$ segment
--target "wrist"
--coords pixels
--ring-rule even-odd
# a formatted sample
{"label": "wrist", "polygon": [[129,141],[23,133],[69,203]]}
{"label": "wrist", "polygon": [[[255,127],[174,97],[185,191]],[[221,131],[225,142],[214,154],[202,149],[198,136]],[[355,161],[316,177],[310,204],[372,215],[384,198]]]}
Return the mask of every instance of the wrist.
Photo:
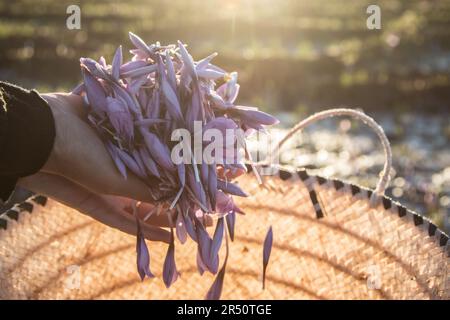
{"label": "wrist", "polygon": [[61,157],[62,152],[62,148],[64,144],[61,140],[62,122],[63,122],[64,112],[59,105],[57,98],[51,94],[45,94],[41,96],[47,101],[47,102],[53,116],[55,131],[55,136],[54,140],[53,145],[48,158],[41,171],[52,173],[57,173],[59,170],[59,165]]}

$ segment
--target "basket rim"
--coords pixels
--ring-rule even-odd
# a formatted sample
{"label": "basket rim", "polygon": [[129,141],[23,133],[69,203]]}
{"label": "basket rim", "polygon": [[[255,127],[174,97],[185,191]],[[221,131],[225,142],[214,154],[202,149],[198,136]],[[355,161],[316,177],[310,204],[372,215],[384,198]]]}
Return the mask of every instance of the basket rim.
{"label": "basket rim", "polygon": [[[319,175],[310,175],[305,168],[299,168],[294,170],[281,165],[276,167],[278,170],[278,176],[282,181],[286,181],[290,180],[295,181],[301,180],[309,190],[311,201],[316,212],[317,218],[324,218],[314,186],[319,184],[319,186],[328,184],[328,186],[332,187],[337,191],[345,191],[351,194],[353,199],[365,199],[370,200],[373,193],[373,189],[342,179],[330,177],[326,177]],[[447,250],[448,257],[450,257],[450,245],[449,236],[427,217],[413,210],[408,208],[399,202],[386,195],[378,196],[377,206],[381,202],[385,210],[398,215],[399,218],[404,218],[413,223],[415,227],[427,231],[428,236],[439,243],[439,245],[444,251]],[[247,164],[248,175],[252,172],[253,168]]]}

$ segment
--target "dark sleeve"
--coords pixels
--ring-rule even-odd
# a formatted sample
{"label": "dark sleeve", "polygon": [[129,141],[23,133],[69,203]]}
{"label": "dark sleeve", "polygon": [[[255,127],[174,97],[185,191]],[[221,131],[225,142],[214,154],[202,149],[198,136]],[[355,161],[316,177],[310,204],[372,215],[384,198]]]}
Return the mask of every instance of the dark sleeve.
{"label": "dark sleeve", "polygon": [[55,126],[53,116],[50,108],[45,100],[34,90],[29,91],[14,85],[0,81],[0,199],[6,202],[14,188],[18,178],[33,174],[40,170],[47,160],[51,152],[55,136]]}

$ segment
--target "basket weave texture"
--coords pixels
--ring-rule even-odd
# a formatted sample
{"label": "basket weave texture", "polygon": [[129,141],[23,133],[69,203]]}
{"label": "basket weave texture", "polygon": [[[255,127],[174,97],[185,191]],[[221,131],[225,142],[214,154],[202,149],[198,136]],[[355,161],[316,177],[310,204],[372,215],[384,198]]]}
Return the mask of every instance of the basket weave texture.
{"label": "basket weave texture", "polygon": [[[264,185],[259,185],[251,173],[239,178],[239,185],[252,196],[238,199],[238,204],[246,214],[237,216],[235,241],[230,244],[230,252],[222,299],[450,299],[449,254],[449,238],[427,220],[384,197],[371,209],[369,202],[370,190],[338,181],[284,171],[278,175],[264,177]],[[181,277],[167,290],[161,278],[162,267],[167,249],[167,244],[149,242],[151,268],[156,277],[141,282],[136,270],[135,238],[106,226],[52,200],[42,207],[30,199],[27,205],[16,206],[7,218],[7,230],[0,230],[0,299],[203,299],[214,278],[211,274],[198,275],[196,264],[196,244],[190,239],[183,245],[177,242],[175,256]],[[274,243],[267,272],[266,289],[261,289],[262,259],[262,244],[269,225],[273,225]],[[312,202],[311,191],[317,195],[318,206]],[[319,206],[325,216],[320,219],[316,218]],[[221,251],[221,263],[225,255]]]}

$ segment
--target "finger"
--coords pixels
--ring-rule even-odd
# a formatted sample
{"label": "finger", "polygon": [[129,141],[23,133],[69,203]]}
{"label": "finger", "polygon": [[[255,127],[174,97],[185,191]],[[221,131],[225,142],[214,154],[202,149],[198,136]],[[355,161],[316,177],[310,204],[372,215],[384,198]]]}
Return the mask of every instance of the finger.
{"label": "finger", "polygon": [[[137,213],[139,218],[149,224],[164,227],[171,227],[171,222],[169,221],[174,221],[175,214],[173,210],[169,211],[161,205],[157,206],[147,203],[143,203],[138,207],[138,211]],[[171,214],[172,220],[168,219]]]}
{"label": "finger", "polygon": [[[107,197],[96,194],[62,177],[44,173],[39,173],[32,176],[20,179],[18,183],[21,186],[37,193],[45,195],[58,201],[109,226],[132,235],[136,235],[136,225],[134,219],[130,216],[120,207],[116,206],[116,203],[111,202]],[[142,230],[145,238],[154,241],[170,242],[170,233],[166,230],[146,224],[142,224]]]}
{"label": "finger", "polygon": [[[115,207],[110,205],[105,199],[100,196],[91,193],[84,201],[81,206],[80,211],[84,212],[93,218],[107,225],[132,235],[136,235],[136,222],[130,215],[125,212],[119,212],[120,210]],[[170,233],[166,230],[147,224],[141,224],[141,229],[146,239],[154,241],[161,241],[166,243],[170,243]]]}
{"label": "finger", "polygon": [[[176,218],[176,212],[173,210],[167,211],[169,210],[161,205],[159,207],[149,203],[141,202],[137,209],[137,214],[140,220],[145,221],[145,224],[149,224],[154,226],[165,227],[171,227],[170,220],[168,216],[170,214],[174,222]],[[133,207],[135,200],[123,197],[117,196],[105,196],[116,202],[118,206],[120,206],[130,215],[134,214]]]}
{"label": "finger", "polygon": [[[137,211],[138,217],[146,223],[150,224],[154,226],[167,227],[172,227],[171,222],[176,222],[177,213],[174,209],[169,211],[166,207],[162,206],[159,208],[152,204],[146,203],[142,203],[138,206]],[[127,198],[122,197],[114,196],[114,201],[117,201],[118,205],[123,206],[124,211],[131,215],[133,214],[133,210],[134,200]],[[204,224],[209,227],[213,225],[214,219],[209,215],[204,215]],[[171,221],[168,217],[169,213],[171,216]]]}

